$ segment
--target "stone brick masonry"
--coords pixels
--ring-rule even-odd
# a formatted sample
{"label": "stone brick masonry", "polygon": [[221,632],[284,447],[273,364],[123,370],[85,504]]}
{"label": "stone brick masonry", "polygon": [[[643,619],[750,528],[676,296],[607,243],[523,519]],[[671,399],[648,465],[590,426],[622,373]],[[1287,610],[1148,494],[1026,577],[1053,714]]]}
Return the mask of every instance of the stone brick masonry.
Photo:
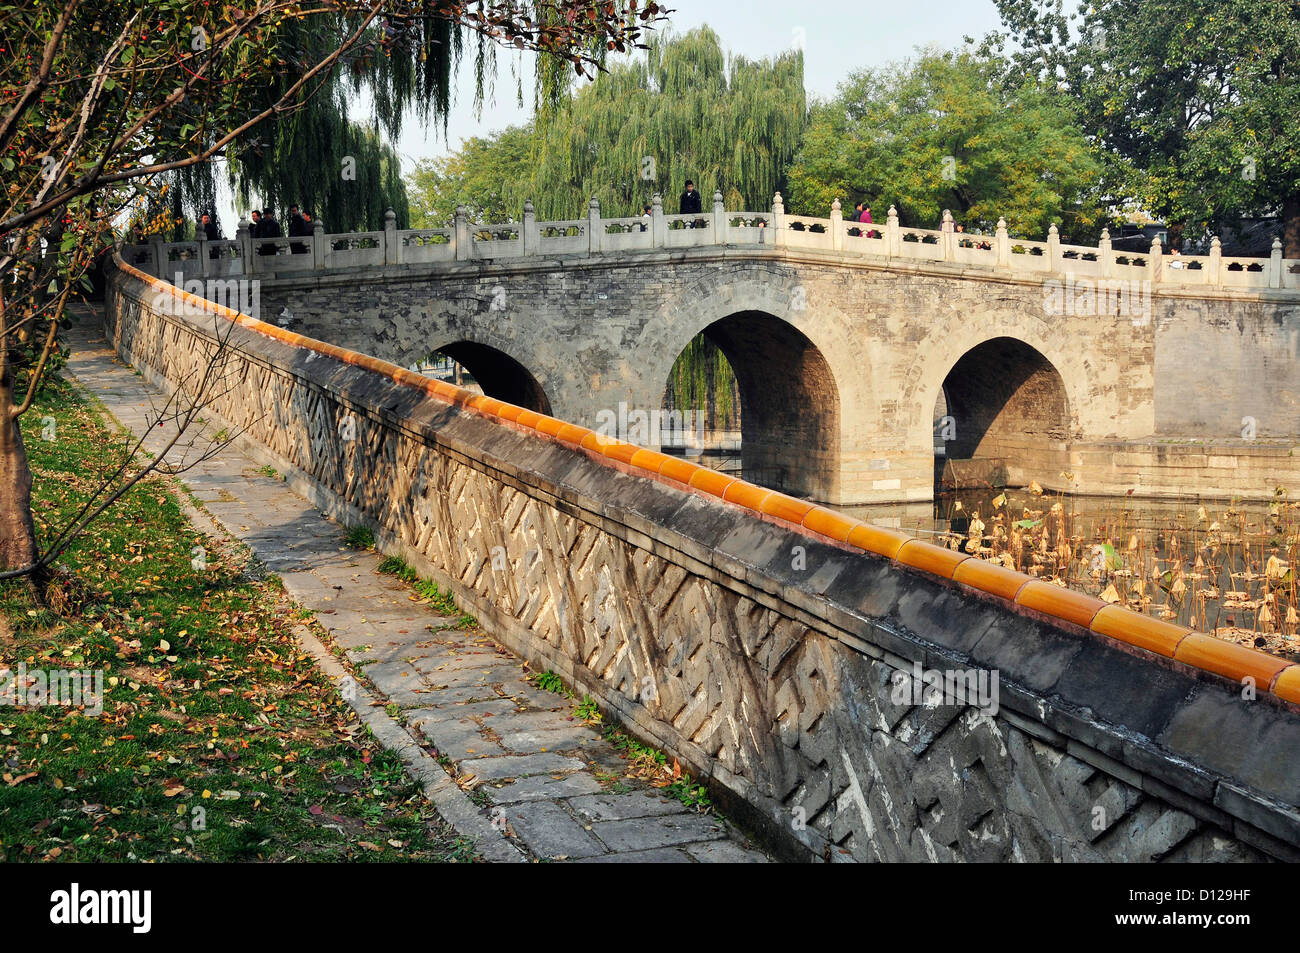
{"label": "stone brick masonry", "polygon": [[[789,857],[861,860],[1300,860],[1300,715],[1266,693],[1246,701],[1239,686],[907,569],[726,504],[626,472],[585,453],[450,405],[325,353],[271,339],[217,317],[174,316],[138,278],[118,271],[110,292],[110,335],[122,356],[159,383],[188,381],[212,349],[214,332],[231,333],[228,382],[212,410],[277,456],[292,485],[323,509],[375,528],[382,545],[453,591],[494,637],[535,665],[552,668],[711,783],[717,799]],[[968,668],[1000,674],[997,710],[958,699],[937,704],[897,695],[893,678],[917,664],[932,672]]]}

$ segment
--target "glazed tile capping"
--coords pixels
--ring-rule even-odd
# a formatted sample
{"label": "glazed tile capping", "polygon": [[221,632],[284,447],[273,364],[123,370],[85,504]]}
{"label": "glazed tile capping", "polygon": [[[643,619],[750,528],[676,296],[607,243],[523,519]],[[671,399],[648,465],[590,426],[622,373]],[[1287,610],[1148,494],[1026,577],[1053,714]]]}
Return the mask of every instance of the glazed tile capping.
{"label": "glazed tile capping", "polygon": [[[788,214],[779,191],[764,211],[727,211],[721,193],[714,193],[712,207],[692,215],[665,214],[660,196],[655,195],[649,222],[640,217],[605,218],[593,197],[582,219],[538,222],[531,202],[526,202],[520,222],[494,223],[471,222],[466,208],[458,207],[451,227],[397,230],[395,213],[388,209],[382,231],[328,234],[319,226],[306,236],[254,240],[247,221],[240,221],[234,240],[162,243],[134,246],[147,270],[160,277],[249,277],[260,274],[290,277],[320,270],[363,267],[433,265],[542,256],[586,255],[728,245],[828,252],[854,258],[868,256],[896,262],[947,263],[1037,280],[1048,274],[1094,279],[1146,281],[1162,289],[1272,289],[1300,292],[1300,262],[1283,258],[1281,241],[1276,239],[1267,258],[1225,257],[1217,235],[1206,255],[1184,255],[1172,266],[1157,235],[1143,251],[1115,250],[1105,229],[1096,247],[1063,243],[1054,224],[1041,242],[1011,236],[1003,218],[991,233],[960,232],[949,210],[936,230],[903,226],[893,206],[882,221],[866,225],[846,219],[837,199],[824,218]],[[254,254],[254,244],[260,250],[274,245],[277,254]]]}
{"label": "glazed tile capping", "polygon": [[760,518],[766,517],[892,561],[899,565],[1009,603],[1015,607],[1237,682],[1252,678],[1255,690],[1300,705],[1300,664],[1166,622],[971,556],[886,529],[671,456],[599,434],[592,430],[463,389],[364,354],[331,345],[258,320],[181,289],[123,262],[118,256],[116,266],[150,286],[270,338],[320,353],[420,390],[445,402],[550,438],[605,464],[648,476],[750,510]]}

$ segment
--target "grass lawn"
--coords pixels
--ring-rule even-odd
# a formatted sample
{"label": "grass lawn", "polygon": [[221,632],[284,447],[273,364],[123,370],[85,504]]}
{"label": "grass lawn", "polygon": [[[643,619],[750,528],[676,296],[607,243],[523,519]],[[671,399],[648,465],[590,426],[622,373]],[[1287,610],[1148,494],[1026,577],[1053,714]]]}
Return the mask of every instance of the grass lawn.
{"label": "grass lawn", "polygon": [[[149,479],[98,521],[60,560],[61,574],[41,607],[20,583],[0,583],[0,670],[102,670],[103,714],[55,706],[20,707],[0,701],[0,860],[317,860],[474,860],[472,848],[434,813],[394,756],[378,748],[330,682],[296,646],[290,630],[299,615],[274,576],[266,577],[234,541],[218,552],[183,519],[173,488],[161,479]],[[46,539],[90,491],[125,439],[76,388],[52,378],[22,425],[34,475],[37,531]]]}

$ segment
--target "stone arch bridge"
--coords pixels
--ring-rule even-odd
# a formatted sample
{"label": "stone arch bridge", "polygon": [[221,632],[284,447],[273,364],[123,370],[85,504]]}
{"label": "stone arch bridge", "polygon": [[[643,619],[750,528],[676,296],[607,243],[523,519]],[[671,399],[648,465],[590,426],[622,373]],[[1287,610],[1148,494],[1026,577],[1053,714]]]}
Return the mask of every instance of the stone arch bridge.
{"label": "stone arch bridge", "polygon": [[663,407],[670,369],[690,340],[702,333],[718,345],[736,372],[742,405],[744,468],[797,495],[837,504],[930,499],[934,488],[936,407],[944,412],[948,457],[998,462],[1009,481],[1097,493],[1264,495],[1299,475],[1300,387],[1300,261],[1225,259],[1219,253],[1170,261],[1155,242],[1149,254],[1124,258],[1103,241],[1097,248],[1062,245],[1054,230],[1043,243],[1012,240],[1003,226],[989,236],[902,228],[894,216],[867,234],[839,217],[808,219],[784,214],[778,199],[771,212],[665,216],[657,204],[651,219],[602,219],[594,205],[585,220],[538,224],[527,208],[522,224],[478,226],[459,216],[455,228],[354,234],[300,239],[297,255],[285,239],[254,250],[244,228],[235,242],[150,247],[142,264],[161,275],[218,291],[243,278],[262,316],[309,336],[408,366],[440,350],[466,366],[489,395],[587,426]]}

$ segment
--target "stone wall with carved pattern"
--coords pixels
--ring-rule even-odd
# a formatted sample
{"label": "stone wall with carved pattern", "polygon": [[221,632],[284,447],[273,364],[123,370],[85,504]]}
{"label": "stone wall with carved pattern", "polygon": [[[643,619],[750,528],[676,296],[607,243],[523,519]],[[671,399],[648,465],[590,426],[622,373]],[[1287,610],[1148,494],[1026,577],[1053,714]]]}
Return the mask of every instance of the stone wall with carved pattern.
{"label": "stone wall with carved pattern", "polygon": [[[231,324],[224,316],[177,315],[179,304],[129,273],[117,271],[108,296],[108,331],[122,357],[162,386],[182,385],[200,372],[218,334],[229,335],[222,380],[209,411],[260,448],[296,489],[343,522],[371,525],[381,546],[451,590],[491,635],[535,665],[554,670],[645,740],[661,746],[706,779],[727,810],[791,857],[843,860],[1251,860],[1300,857],[1300,714],[1269,696],[1244,701],[1236,685],[1100,638],[731,505],[658,482],[534,433],[452,406],[371,370]],[[998,672],[997,706],[921,702],[898,694],[894,675],[926,669]]]}

